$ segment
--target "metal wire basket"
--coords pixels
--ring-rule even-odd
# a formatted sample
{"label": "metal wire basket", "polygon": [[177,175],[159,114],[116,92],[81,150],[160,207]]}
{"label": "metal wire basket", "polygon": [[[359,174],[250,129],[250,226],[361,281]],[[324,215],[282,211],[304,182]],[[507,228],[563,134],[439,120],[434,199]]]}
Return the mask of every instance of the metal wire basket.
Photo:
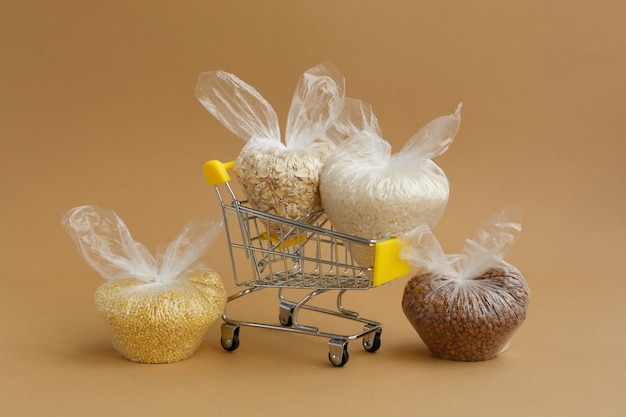
{"label": "metal wire basket", "polygon": [[[336,366],[344,366],[349,358],[347,342],[361,338],[366,351],[374,352],[380,349],[382,326],[379,322],[363,318],[356,312],[345,309],[342,303],[343,294],[349,290],[367,290],[408,274],[409,266],[398,257],[400,247],[396,238],[369,240],[337,232],[332,228],[323,212],[313,212],[301,219],[292,220],[256,210],[237,198],[231,186],[228,170],[232,169],[234,162],[223,163],[212,159],[204,164],[204,173],[208,183],[214,187],[222,209],[235,285],[248,287],[229,297],[223,317],[221,332],[221,344],[225,350],[234,351],[239,345],[239,330],[241,326],[250,326],[324,337],[329,339],[329,361]],[[246,320],[237,320],[227,316],[228,306],[234,301],[262,290],[277,288],[279,305],[278,323],[268,323]],[[298,314],[302,309],[360,323],[364,326],[361,331],[349,334],[342,334],[321,330],[317,327],[298,322]],[[310,303],[317,295],[337,290],[336,309],[324,308]],[[307,294],[297,300],[290,300],[285,295],[284,289],[308,289]],[[351,257],[355,251],[359,252],[360,265]],[[241,265],[249,264],[244,274],[239,274]],[[363,253],[369,261],[364,263]]]}

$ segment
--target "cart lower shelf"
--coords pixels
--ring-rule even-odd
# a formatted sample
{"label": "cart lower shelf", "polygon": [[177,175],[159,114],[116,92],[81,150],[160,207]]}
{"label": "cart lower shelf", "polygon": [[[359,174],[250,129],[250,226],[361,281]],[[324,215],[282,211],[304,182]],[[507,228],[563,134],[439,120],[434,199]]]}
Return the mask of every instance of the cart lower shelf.
{"label": "cart lower shelf", "polygon": [[[257,321],[236,320],[229,317],[226,309],[223,315],[223,323],[221,327],[221,345],[227,351],[235,351],[239,346],[239,327],[246,326],[328,338],[328,357],[331,364],[338,367],[344,366],[349,361],[348,343],[361,338],[363,347],[366,351],[372,353],[377,351],[381,345],[382,324],[378,322],[360,317],[358,313],[345,309],[342,304],[342,297],[345,290],[338,291],[337,298],[337,309],[333,310],[309,304],[312,298],[332,290],[328,289],[317,289],[308,293],[298,301],[287,300],[284,295],[282,288],[278,288],[279,304],[278,324],[255,322]],[[331,316],[341,319],[349,320],[363,324],[362,330],[351,334],[340,334],[321,330],[317,327],[301,324],[298,320],[298,315],[301,309]],[[251,287],[229,297],[227,305],[242,297],[264,290],[272,289],[267,287]]]}

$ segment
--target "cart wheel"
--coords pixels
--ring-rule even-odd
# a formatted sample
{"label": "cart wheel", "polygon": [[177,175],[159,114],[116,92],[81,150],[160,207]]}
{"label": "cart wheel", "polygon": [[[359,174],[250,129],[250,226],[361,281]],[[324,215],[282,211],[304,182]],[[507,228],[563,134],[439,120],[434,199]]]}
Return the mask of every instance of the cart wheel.
{"label": "cart wheel", "polygon": [[289,327],[293,325],[293,307],[287,306],[281,304],[280,307],[279,316],[279,320],[282,326],[284,326]]}
{"label": "cart wheel", "polygon": [[363,345],[364,349],[368,352],[373,353],[379,350],[381,346],[381,334],[380,332],[376,332],[371,335],[372,336],[369,335],[363,338]]}
{"label": "cart wheel", "polygon": [[337,367],[342,367],[349,361],[348,345],[346,341],[332,339],[329,343],[329,354],[328,356],[331,364]]}
{"label": "cart wheel", "polygon": [[239,346],[239,335],[238,337],[239,330],[239,326],[235,326],[227,324],[222,324],[221,331],[221,344],[223,348],[227,351],[232,351],[236,350]]}
{"label": "cart wheel", "polygon": [[344,350],[340,358],[336,355],[329,353],[329,359],[332,365],[336,366],[337,367],[342,367],[348,362],[349,358],[349,354],[347,350]]}

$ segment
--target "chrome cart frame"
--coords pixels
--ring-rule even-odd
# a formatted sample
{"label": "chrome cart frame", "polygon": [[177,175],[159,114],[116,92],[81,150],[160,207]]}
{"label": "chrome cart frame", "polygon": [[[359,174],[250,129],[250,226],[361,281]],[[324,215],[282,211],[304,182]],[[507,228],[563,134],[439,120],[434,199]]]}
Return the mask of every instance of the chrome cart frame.
{"label": "chrome cart frame", "polygon": [[[295,221],[253,209],[247,206],[247,202],[238,200],[231,186],[228,170],[232,169],[234,162],[223,163],[213,159],[204,164],[204,174],[209,184],[214,187],[221,206],[235,285],[248,287],[228,297],[221,328],[221,344],[226,351],[235,351],[239,345],[239,330],[241,326],[256,327],[324,337],[328,339],[329,359],[334,366],[342,367],[349,359],[348,342],[361,338],[364,349],[369,352],[376,352],[381,346],[382,323],[362,317],[356,312],[345,309],[342,303],[343,296],[347,290],[366,290],[403,276],[409,272],[409,266],[398,257],[400,249],[396,238],[370,240],[335,232],[322,212],[309,214],[306,218]],[[277,289],[279,302],[278,323],[265,323],[235,319],[227,316],[228,305],[244,297],[271,288]],[[317,327],[301,323],[298,319],[302,309],[356,322],[363,325],[362,331],[346,335],[321,330]],[[310,303],[315,297],[330,291],[337,291],[336,309],[323,308]],[[310,291],[299,300],[291,300],[286,297],[284,289],[305,289]],[[353,251],[359,251],[361,264],[363,253],[369,261],[366,266],[357,264],[352,258]],[[238,270],[243,262],[249,262],[252,273],[248,271],[245,278],[240,278]]]}

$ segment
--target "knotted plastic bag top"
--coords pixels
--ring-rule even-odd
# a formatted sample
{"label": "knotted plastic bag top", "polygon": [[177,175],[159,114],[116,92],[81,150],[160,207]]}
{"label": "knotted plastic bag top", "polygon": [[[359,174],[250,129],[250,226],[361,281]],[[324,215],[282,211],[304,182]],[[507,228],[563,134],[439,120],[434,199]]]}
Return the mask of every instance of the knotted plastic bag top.
{"label": "knotted plastic bag top", "polygon": [[[341,147],[337,149],[336,158],[342,158],[346,155],[354,154],[358,159],[367,160],[374,166],[400,171],[421,165],[428,165],[430,160],[442,154],[449,148],[460,128],[462,104],[458,104],[456,111],[452,114],[435,118],[423,127],[407,141],[398,153],[393,154],[391,144],[382,137],[382,133],[372,113],[370,123],[363,122],[358,125],[363,128],[341,143]],[[428,167],[429,169],[441,172],[436,168]],[[367,110],[362,110],[360,114],[366,114]]]}
{"label": "knotted plastic bag top", "polygon": [[104,210],[95,206],[85,205],[68,210],[62,218],[62,222],[81,254],[90,266],[107,280],[134,278],[147,283],[157,282],[164,283],[174,282],[184,276],[186,272],[198,267],[200,259],[212,244],[224,220],[206,219],[197,219],[189,221],[170,244],[157,250],[156,256],[152,255],[144,245],[134,240],[124,222],[112,211]]}
{"label": "knotted plastic bag top", "polygon": [[195,95],[203,106],[226,127],[240,138],[247,142],[247,146],[282,146],[293,150],[310,148],[322,144],[334,143],[338,137],[324,134],[335,124],[344,104],[345,86],[345,79],[331,63],[325,63],[309,69],[301,76],[294,92],[287,119],[284,144],[281,140],[280,128],[278,118],[272,106],[251,86],[232,74],[221,70],[201,73],[196,86]]}
{"label": "knotted plastic bag top", "polygon": [[521,222],[522,210],[518,208],[511,208],[503,210],[489,218],[479,229],[473,240],[466,239],[461,254],[445,254],[430,228],[426,225],[422,225],[400,236],[403,246],[400,257],[408,263],[419,268],[438,276],[442,276],[460,281],[473,279],[480,276],[490,269],[502,264],[505,256],[517,240],[521,232]]}

